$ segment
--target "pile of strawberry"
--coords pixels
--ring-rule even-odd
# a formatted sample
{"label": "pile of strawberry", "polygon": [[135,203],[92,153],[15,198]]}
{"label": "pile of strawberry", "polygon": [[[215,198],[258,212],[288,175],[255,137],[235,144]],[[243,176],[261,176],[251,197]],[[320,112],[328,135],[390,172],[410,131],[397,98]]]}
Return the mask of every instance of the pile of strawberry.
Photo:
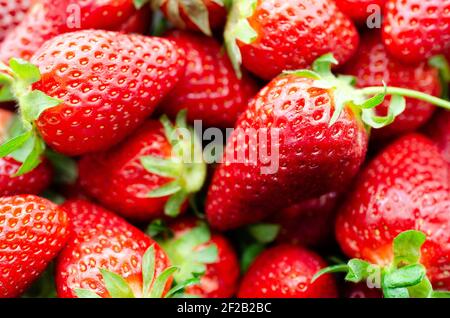
{"label": "pile of strawberry", "polygon": [[[448,93],[450,78],[450,0],[10,0],[0,0],[0,297],[133,297],[156,298],[179,297],[303,298],[340,297],[429,298],[450,297],[450,183],[450,103]],[[198,123],[216,133],[233,132],[208,155],[208,138],[191,126]]]}

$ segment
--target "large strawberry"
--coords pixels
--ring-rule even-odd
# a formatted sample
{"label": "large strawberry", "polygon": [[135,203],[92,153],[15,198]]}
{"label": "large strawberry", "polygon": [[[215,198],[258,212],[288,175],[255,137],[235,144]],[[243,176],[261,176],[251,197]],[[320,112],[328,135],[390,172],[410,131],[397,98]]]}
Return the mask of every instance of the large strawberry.
{"label": "large strawberry", "polygon": [[450,261],[450,178],[448,166],[433,143],[422,135],[411,134],[403,137],[389,146],[372,161],[359,177],[353,191],[339,213],[336,226],[336,235],[342,249],[349,257],[361,258],[351,260],[348,265],[338,265],[336,269],[348,271],[347,279],[353,282],[367,281],[378,285],[383,291],[385,297],[433,297],[430,281],[436,289],[450,289],[450,277],[448,269]]}
{"label": "large strawberry", "polygon": [[387,0],[336,0],[336,3],[339,8],[344,14],[348,15],[351,19],[360,24],[367,22],[367,19],[373,15],[379,15],[373,18],[381,19],[381,13]]}
{"label": "large strawberry", "polygon": [[169,290],[175,268],[169,266],[168,258],[161,248],[149,237],[120,218],[98,206],[83,200],[66,201],[62,206],[71,218],[73,230],[67,245],[62,251],[57,260],[56,269],[56,284],[59,297],[111,297],[115,298],[146,297],[164,297]]}
{"label": "large strawberry", "polygon": [[[146,37],[139,35],[128,35],[105,31],[87,30],[60,35],[46,43],[35,55],[32,60],[39,68],[21,60],[12,60],[9,67],[4,67],[0,78],[9,85],[19,103],[24,126],[23,134],[10,141],[6,148],[8,153],[21,147],[29,147],[25,150],[29,155],[25,161],[28,166],[36,165],[36,157],[45,148],[42,139],[50,146],[59,152],[68,155],[77,155],[105,149],[117,143],[138,127],[153,111],[157,104],[176,83],[184,70],[184,59],[180,49],[171,41],[160,38]],[[34,90],[27,89],[31,83]]]}
{"label": "large strawberry", "polygon": [[336,286],[332,277],[328,276],[321,277],[313,283],[311,281],[315,273],[326,265],[322,258],[314,253],[301,247],[289,245],[280,245],[269,249],[260,254],[251,266],[245,275],[241,283],[238,294],[238,298],[337,298],[337,293]]}
{"label": "large strawberry", "polygon": [[[21,156],[20,152],[18,152],[6,157],[0,158],[0,196],[7,196],[19,194],[38,194],[48,187],[52,178],[52,169],[48,161],[45,158],[34,170],[22,175],[20,170],[22,163],[19,161]],[[6,140],[11,133],[14,133],[15,124],[17,124],[14,120],[14,115],[10,111],[4,110],[0,110],[0,141]]]}
{"label": "large strawberry", "polygon": [[236,254],[227,239],[222,235],[215,233],[211,233],[208,227],[205,223],[194,218],[185,218],[169,224],[168,230],[157,241],[167,254],[172,264],[179,267],[180,271],[173,276],[176,281],[185,281],[190,279],[196,275],[201,275],[200,283],[186,288],[185,293],[190,295],[194,295],[207,298],[225,298],[232,297],[236,292],[239,275],[239,265]]}
{"label": "large strawberry", "polygon": [[[367,32],[362,38],[361,44],[355,57],[342,69],[343,73],[356,76],[358,87],[364,87],[378,85],[383,81],[388,85],[414,89],[435,96],[439,96],[441,92],[438,71],[425,63],[421,63],[416,65],[407,65],[391,57],[387,52],[381,40],[381,37],[378,32]],[[433,113],[434,107],[429,103],[414,99],[407,99],[406,110],[390,125],[374,132],[374,137],[381,138],[391,137],[415,130],[420,126],[427,122]],[[388,107],[387,101],[376,110],[381,115],[386,115]]]}
{"label": "large strawberry", "polygon": [[7,0],[0,0],[0,43],[4,40],[5,36],[21,22],[29,8],[31,4],[31,0],[13,0],[15,1]]}
{"label": "large strawberry", "polygon": [[57,254],[66,242],[68,234],[68,219],[65,212],[56,205],[45,199],[31,195],[0,197],[0,298],[9,297],[17,297],[43,272],[49,263]]}
{"label": "large strawberry", "polygon": [[354,53],[358,44],[358,33],[351,20],[338,9],[334,1],[318,0],[235,0],[233,4],[225,32],[225,40],[228,52],[235,68],[238,72],[241,63],[249,70],[263,79],[270,80],[284,71],[308,67],[321,55],[332,52],[340,64],[346,62]]}
{"label": "large strawberry", "polygon": [[167,37],[185,50],[187,62],[185,74],[180,81],[164,100],[160,107],[161,111],[174,118],[178,112],[184,109],[188,109],[188,120],[192,122],[201,119],[204,126],[226,128],[233,127],[238,117],[246,107],[249,99],[257,93],[257,87],[253,80],[245,75],[240,79],[238,79],[228,58],[223,52],[220,44],[213,38],[178,31],[169,33]]}
{"label": "large strawberry", "polygon": [[404,62],[414,63],[421,62],[434,55],[444,53],[450,49],[450,0],[389,0],[386,5],[383,26],[383,39],[389,53]]}
{"label": "large strawberry", "polygon": [[[80,183],[86,192],[106,206],[124,216],[135,220],[148,221],[165,214],[174,217],[178,215],[190,195],[200,190],[205,179],[206,168],[201,156],[201,146],[196,140],[192,131],[187,128],[185,121],[185,112],[178,115],[177,124],[175,128],[166,117],[162,117],[162,124],[155,120],[149,120],[134,134],[122,143],[107,151],[85,156],[81,160],[79,164]],[[183,142],[179,142],[182,133],[187,139]]]}

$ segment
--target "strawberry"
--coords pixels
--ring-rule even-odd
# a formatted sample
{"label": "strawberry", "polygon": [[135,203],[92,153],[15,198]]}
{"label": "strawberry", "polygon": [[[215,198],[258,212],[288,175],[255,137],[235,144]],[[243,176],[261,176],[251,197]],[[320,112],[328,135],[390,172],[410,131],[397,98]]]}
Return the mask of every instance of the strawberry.
{"label": "strawberry", "polygon": [[206,35],[211,36],[213,31],[224,26],[227,14],[227,9],[231,0],[147,0],[137,0],[138,8],[142,5],[148,2],[151,2],[154,9],[160,9],[168,20],[176,27],[180,29],[185,29],[202,32]]}
{"label": "strawberry", "polygon": [[332,277],[328,276],[324,276],[312,283],[311,280],[316,271],[324,267],[325,263],[318,255],[301,247],[289,245],[280,245],[269,249],[260,254],[244,276],[238,294],[238,298],[337,298],[337,292],[335,283]]}
{"label": "strawberry", "polygon": [[334,1],[320,0],[235,0],[233,4],[225,31],[225,41],[230,58],[238,74],[241,62],[246,69],[266,80],[270,80],[285,70],[292,70],[309,67],[315,59],[326,53],[332,52],[340,64],[346,62],[354,53],[358,45],[358,33],[351,20],[344,15],[336,6]]}
{"label": "strawberry", "polygon": [[177,216],[184,207],[189,195],[200,190],[203,184],[207,169],[202,161],[190,163],[182,157],[188,153],[184,150],[190,150],[193,143],[197,153],[201,151],[201,146],[192,138],[175,146],[177,137],[174,133],[179,129],[184,130],[195,138],[187,128],[183,111],[176,121],[178,126],[174,127],[167,118],[162,117],[162,124],[155,120],[149,120],[134,134],[122,143],[107,151],[88,155],[81,159],[79,165],[79,181],[85,191],[104,205],[124,216],[131,219],[141,221],[148,221],[166,214],[173,217]]}
{"label": "strawberry", "polygon": [[[35,158],[45,147],[40,137],[51,147],[64,155],[78,155],[105,149],[119,142],[139,126],[152,112],[156,105],[175,84],[184,70],[184,60],[180,49],[172,42],[164,39],[96,30],[88,30],[61,35],[47,42],[36,54],[32,60],[40,69],[21,60],[12,60],[2,75],[18,100],[24,125],[24,133],[15,138],[21,141],[7,145],[7,153],[21,147],[29,146],[26,162],[32,167],[36,164]],[[34,90],[30,91],[25,87],[33,83]]]}
{"label": "strawberry", "polygon": [[300,202],[286,208],[271,217],[270,222],[280,225],[280,230],[277,236],[277,242],[314,247],[327,245],[334,240],[334,227],[337,203],[338,203],[338,193],[332,192],[316,198]]}
{"label": "strawberry", "polygon": [[151,12],[148,7],[143,7],[130,16],[127,21],[124,22],[117,27],[110,30],[115,31],[119,31],[125,33],[133,33],[146,34],[150,29],[151,22],[152,20],[152,16]]}
{"label": "strawberry", "polygon": [[450,49],[450,0],[430,0],[426,1],[418,0],[387,0],[383,26],[383,39],[389,53],[403,62],[414,63],[421,62],[434,55],[444,53]]}
{"label": "strawberry", "polygon": [[[417,65],[410,65],[404,64],[393,58],[389,55],[381,40],[381,37],[378,32],[367,32],[362,38],[361,44],[357,53],[350,63],[344,66],[342,72],[346,74],[353,75],[357,78],[357,87],[364,87],[378,85],[383,81],[388,85],[407,88],[411,88],[435,96],[439,96],[441,92],[438,71],[425,63],[421,63]],[[406,110],[396,118],[395,122],[390,125],[379,130],[374,131],[374,138],[385,138],[394,137],[404,133],[413,131],[428,121],[432,115],[435,108],[429,103],[413,99],[407,99]],[[388,107],[387,101],[378,108],[379,115],[386,115]]]}
{"label": "strawberry", "polygon": [[56,284],[59,297],[67,298],[80,297],[85,298],[128,297],[161,297],[166,296],[172,280],[171,276],[175,269],[169,266],[168,258],[162,249],[149,237],[120,218],[98,206],[83,200],[73,200],[63,203],[62,208],[66,210],[72,221],[73,230],[67,245],[62,251],[56,262]]}
{"label": "strawberry", "polygon": [[378,14],[382,12],[385,4],[387,0],[335,0],[336,3],[339,9],[353,20],[359,24],[365,23],[370,16],[374,14]]}
{"label": "strawberry", "polygon": [[450,276],[448,270],[449,259],[450,223],[450,176],[448,166],[433,143],[422,135],[410,134],[401,138],[389,146],[376,157],[360,175],[354,188],[338,215],[336,226],[336,236],[341,247],[348,256],[362,259],[353,259],[346,265],[337,265],[334,271],[348,271],[347,280],[353,282],[362,282],[366,279],[381,288],[385,297],[434,297],[430,282],[438,289],[450,289]]}
{"label": "strawberry", "polygon": [[234,127],[237,118],[247,105],[249,99],[257,93],[257,86],[251,78],[245,75],[240,79],[238,79],[227,56],[223,54],[220,44],[214,39],[199,35],[190,34],[186,32],[175,31],[168,34],[167,38],[173,41],[186,52],[187,65],[185,75],[159,106],[161,111],[173,117],[182,109],[188,109],[188,121],[201,120],[204,126],[225,128]]}
{"label": "strawberry", "polygon": [[15,1],[7,0],[0,0],[0,43],[4,40],[5,36],[20,23],[28,10],[31,4],[31,0],[13,0]]}
{"label": "strawberry", "polygon": [[68,234],[68,219],[65,212],[56,205],[45,199],[32,195],[17,195],[19,196],[1,197],[0,201],[0,298],[20,296],[29,286],[45,269],[49,263],[57,254],[66,242]]}
{"label": "strawberry", "polygon": [[227,239],[222,235],[215,233],[211,233],[208,227],[205,223],[194,218],[186,218],[174,222],[169,225],[169,235],[156,240],[167,254],[172,264],[179,267],[180,271],[173,276],[176,281],[185,281],[197,275],[201,275],[200,284],[191,286],[185,289],[185,293],[189,295],[194,295],[206,298],[228,298],[233,296],[236,292],[239,275],[239,266],[236,254]]}
{"label": "strawberry", "polygon": [[438,147],[441,153],[445,160],[450,164],[450,111],[439,111],[433,119],[425,128],[427,134],[435,143]]}
{"label": "strawberry", "polygon": [[[42,159],[42,162],[33,170],[25,174],[18,176],[14,176],[20,173],[21,162],[15,160],[20,158],[20,153],[16,153],[15,155],[0,158],[0,196],[8,196],[20,194],[39,194],[49,186],[52,178],[52,169],[49,163],[46,159]],[[0,110],[0,140],[5,140],[9,134],[14,122],[14,115],[10,111]]]}

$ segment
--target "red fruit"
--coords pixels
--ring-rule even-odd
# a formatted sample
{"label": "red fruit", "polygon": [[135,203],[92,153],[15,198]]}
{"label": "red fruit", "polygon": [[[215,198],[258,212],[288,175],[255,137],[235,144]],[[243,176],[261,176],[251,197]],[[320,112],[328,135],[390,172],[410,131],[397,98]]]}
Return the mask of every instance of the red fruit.
{"label": "red fruit", "polygon": [[444,53],[450,49],[450,0],[389,0],[386,5],[383,27],[383,39],[389,53],[403,62],[414,63],[422,62],[434,55]]}
{"label": "red fruit", "polygon": [[[135,296],[142,296],[143,282],[142,259],[148,248],[153,247],[155,263],[154,271],[155,277],[160,274],[170,265],[167,257],[161,248],[151,239],[143,233],[120,218],[98,206],[83,200],[66,201],[62,206],[67,212],[72,222],[73,232],[70,237],[67,245],[62,251],[57,260],[56,269],[56,286],[59,297],[68,298],[76,297],[76,293],[78,289],[88,290],[104,298],[112,296],[106,287],[100,269],[119,274],[131,288]],[[170,279],[166,286],[170,286]]]}
{"label": "red fruit", "polygon": [[[353,75],[357,78],[357,87],[377,86],[383,81],[389,86],[393,86],[412,89],[436,96],[440,95],[441,89],[438,71],[424,63],[413,65],[404,64],[393,58],[388,54],[384,46],[378,33],[371,32],[364,35],[361,42],[358,52],[349,64],[348,62],[341,71],[346,74]],[[378,139],[398,136],[404,133],[413,131],[428,121],[434,112],[435,107],[427,102],[414,99],[406,99],[407,102],[405,111],[397,117],[393,123],[381,129],[373,130],[373,136]],[[388,99],[378,108],[377,113],[383,116],[387,115],[388,103]]]}
{"label": "red fruit", "polygon": [[381,266],[390,265],[393,261],[392,243],[397,234],[410,230],[421,231],[426,234],[426,242],[422,245],[420,262],[425,266],[428,277],[436,288],[450,289],[450,276],[448,270],[450,255],[450,179],[448,166],[440,154],[437,148],[431,141],[419,134],[411,134],[403,137],[389,146],[372,161],[358,178],[354,189],[339,213],[336,226],[337,239],[344,252],[350,257],[356,257]]}
{"label": "red fruit", "polygon": [[335,283],[332,277],[328,276],[323,276],[311,284],[311,279],[315,273],[326,265],[324,261],[316,254],[301,247],[286,245],[281,245],[276,247],[268,249],[258,256],[245,275],[241,284],[238,294],[238,298],[337,298],[337,293]]}
{"label": "red fruit", "polygon": [[314,60],[323,55],[332,52],[340,64],[346,62],[354,53],[358,45],[358,33],[351,20],[344,15],[336,6],[334,1],[322,0],[236,0],[233,4],[225,33],[225,40],[229,54],[234,65],[238,70],[241,60],[244,67],[263,79],[270,80],[284,71],[310,67]]}
{"label": "red fruit", "polygon": [[185,218],[170,224],[169,229],[173,236],[159,241],[161,246],[167,253],[173,265],[177,266],[182,270],[174,275],[175,280],[185,280],[191,278],[195,272],[204,272],[200,280],[200,284],[195,285],[188,287],[185,291],[186,294],[207,298],[228,298],[233,296],[236,292],[239,275],[239,264],[235,253],[231,245],[225,237],[219,234],[210,232],[206,224],[193,218]]}
{"label": "red fruit", "polygon": [[426,134],[435,142],[445,160],[450,164],[450,112],[444,110],[439,112],[438,112],[431,122],[425,127]]}
{"label": "red fruit", "polygon": [[295,74],[289,74],[275,79],[259,92],[240,119],[226,146],[224,161],[216,170],[208,194],[206,206],[207,217],[212,227],[224,230],[256,222],[281,209],[301,200],[315,197],[344,188],[358,171],[365,157],[368,137],[362,121],[346,106],[335,123],[329,124],[336,104],[331,91],[317,87],[314,80]]}
{"label": "red fruit", "polygon": [[86,29],[97,29],[114,30],[119,25],[126,22],[136,11],[132,0],[88,0],[84,1],[74,0],[41,0],[34,3],[21,22],[13,31],[9,33],[0,47],[0,60],[5,62],[14,57],[29,60],[36,51],[48,40],[58,35],[69,32]]}
{"label": "red fruit", "polygon": [[[38,165],[35,169],[25,174],[15,177],[14,176],[19,170],[22,163],[10,156],[6,157],[0,159],[0,196],[8,196],[20,194],[39,194],[48,187],[52,179],[52,167],[46,159],[42,159],[42,163]],[[3,141],[7,138],[9,129],[14,115],[12,112],[4,110],[0,110],[0,140]]]}
{"label": "red fruit", "polygon": [[[149,120],[138,131],[122,143],[107,151],[88,155],[82,158],[79,164],[79,176],[80,184],[86,192],[107,207],[130,219],[142,221],[149,221],[165,214],[176,217],[187,201],[187,195],[197,191],[201,188],[206,173],[204,163],[197,164],[189,165],[177,164],[169,161],[176,159],[172,156],[175,151],[169,139],[160,122],[155,120]],[[179,190],[166,192],[159,195],[151,195],[152,192],[174,183],[179,182]],[[151,169],[156,164],[158,168],[164,161],[172,168],[172,173],[162,173],[158,170]],[[155,157],[157,162],[147,162]],[[187,170],[183,171],[183,165]]]}
{"label": "red fruit", "polygon": [[362,24],[366,22],[368,18],[375,14],[381,14],[384,8],[384,6],[387,0],[336,0],[336,3],[339,9],[357,23]]}
{"label": "red fruit", "polygon": [[0,44],[4,40],[5,36],[20,23],[25,15],[31,4],[31,0],[13,0],[15,1],[7,0],[0,0]]}
{"label": "red fruit", "polygon": [[310,246],[314,247],[328,245],[334,241],[334,228],[336,211],[338,199],[338,195],[333,192],[320,197],[300,202],[282,210],[270,219],[270,223],[275,223],[281,225],[280,230],[277,236],[277,242],[297,245]]}
{"label": "red fruit", "polygon": [[178,28],[196,31],[200,31],[207,35],[212,36],[212,30],[218,29],[224,26],[227,14],[226,8],[224,4],[227,0],[223,1],[211,0],[202,0],[193,2],[188,0],[160,0],[158,4],[157,4],[169,21]]}
{"label": "red fruit", "polygon": [[184,109],[188,109],[188,119],[191,123],[195,120],[201,120],[204,126],[225,128],[233,127],[238,117],[248,104],[248,100],[257,93],[257,87],[253,80],[245,75],[242,79],[238,79],[228,58],[223,52],[221,46],[215,39],[180,31],[169,33],[168,38],[173,41],[186,52],[187,65],[185,75],[164,100],[160,107],[161,111],[174,118],[178,112]]}
{"label": "red fruit", "polygon": [[152,15],[150,10],[148,7],[144,7],[137,11],[132,15],[128,19],[128,20],[123,23],[117,28],[111,30],[118,31],[125,33],[133,33],[146,34],[150,29],[152,19]]}
{"label": "red fruit", "polygon": [[38,276],[42,273],[66,242],[68,234],[68,220],[65,212],[56,205],[45,199],[31,195],[19,195],[21,196],[1,197],[0,201],[0,298],[20,296]]}

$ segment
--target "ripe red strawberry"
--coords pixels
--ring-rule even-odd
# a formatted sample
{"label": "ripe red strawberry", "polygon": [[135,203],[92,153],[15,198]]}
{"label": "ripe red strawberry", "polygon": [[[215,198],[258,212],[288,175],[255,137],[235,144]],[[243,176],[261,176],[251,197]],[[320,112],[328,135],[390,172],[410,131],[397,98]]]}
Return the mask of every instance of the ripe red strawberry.
{"label": "ripe red strawberry", "polygon": [[[163,119],[163,126],[159,121],[151,120],[147,122],[135,133],[122,143],[107,151],[88,155],[82,158],[79,164],[79,176],[80,184],[86,192],[107,207],[130,219],[142,221],[149,221],[165,214],[173,217],[177,216],[187,201],[189,195],[200,190],[205,179],[206,169],[203,161],[189,163],[183,160],[182,154],[176,154],[181,145],[175,146],[174,136],[171,130],[186,127],[180,115],[177,120],[177,124],[182,126],[173,127],[167,119]],[[201,145],[195,144],[196,151],[201,151]],[[186,147],[192,146],[185,143]]]}
{"label": "ripe red strawberry", "polygon": [[0,0],[0,43],[2,42],[7,34],[21,22],[25,15],[31,4],[31,0],[13,0],[15,1],[7,0]]}
{"label": "ripe red strawberry", "polygon": [[[230,0],[198,0],[194,1],[188,0],[155,0],[152,7],[161,9],[167,19],[176,27],[180,29],[186,29],[196,31],[200,31],[207,35],[212,36],[212,30],[219,29],[225,25],[227,10]],[[150,0],[140,0],[139,2],[145,3]]]}
{"label": "ripe red strawberry", "polygon": [[444,110],[437,113],[430,123],[424,128],[427,134],[436,144],[445,160],[450,164],[450,112]]}
{"label": "ripe red strawberry", "polygon": [[334,1],[320,0],[236,0],[233,4],[225,32],[225,40],[230,57],[236,69],[239,70],[241,60],[244,67],[263,79],[270,80],[285,70],[292,70],[309,67],[320,55],[332,52],[340,64],[346,62],[354,53],[358,44],[358,33],[351,20],[338,9]]}
{"label": "ripe red strawberry", "polygon": [[45,199],[31,195],[19,195],[21,196],[1,197],[0,201],[0,298],[20,296],[24,291],[45,269],[49,263],[57,254],[66,242],[68,234],[68,220],[65,212],[56,205]]}
{"label": "ripe red strawberry", "polygon": [[125,33],[133,33],[146,34],[150,29],[152,18],[152,14],[149,8],[146,6],[137,11],[128,18],[129,19],[118,26],[118,27],[110,30],[119,31]]}
{"label": "ripe red strawberry", "polygon": [[357,23],[362,24],[366,22],[369,17],[373,14],[378,14],[382,12],[385,4],[387,0],[336,0],[336,3],[339,9]]}
{"label": "ripe red strawberry", "polygon": [[[404,296],[418,297],[430,297],[431,287],[423,276],[425,270],[428,278],[436,289],[450,289],[450,278],[448,267],[450,260],[450,214],[450,176],[448,166],[433,143],[422,135],[410,134],[401,138],[389,146],[372,161],[359,177],[354,189],[339,213],[336,226],[336,235],[342,249],[350,257],[356,257],[381,267],[382,280],[380,284],[386,297]],[[368,264],[353,260],[358,267],[358,272],[362,271]],[[394,288],[416,287],[415,290],[398,290]],[[405,283],[400,283],[397,279],[401,272]],[[356,273],[357,277],[365,278],[364,275]]]}
{"label": "ripe red strawberry", "polygon": [[0,47],[0,61],[7,62],[14,57],[29,60],[38,49],[48,40],[58,35],[69,32],[86,29],[96,29],[115,30],[117,26],[126,22],[136,11],[133,4],[133,0],[87,0],[83,1],[75,0],[41,0],[35,2],[17,27],[9,33]]}
{"label": "ripe red strawberry", "polygon": [[[174,43],[166,39],[95,30],[88,30],[61,35],[47,42],[35,55],[32,60],[41,70],[41,75],[36,67],[21,60],[13,60],[6,72],[6,78],[19,101],[21,113],[24,123],[24,132],[19,138],[21,142],[15,143],[13,148],[8,146],[8,153],[18,147],[23,146],[25,140],[33,140],[27,144],[33,148],[27,159],[32,162],[34,157],[44,149],[44,145],[40,138],[57,151],[67,155],[76,155],[103,150],[119,142],[138,127],[152,112],[158,103],[173,87],[184,70],[184,60],[182,52]],[[33,83],[33,91],[23,91],[19,88]]]}
{"label": "ripe red strawberry", "polygon": [[335,283],[332,277],[328,276],[323,276],[311,284],[311,279],[315,273],[326,265],[324,261],[316,254],[301,247],[286,245],[280,245],[269,249],[260,254],[251,266],[242,281],[238,294],[238,298],[337,298],[337,292]]}
{"label": "ripe red strawberry", "polygon": [[282,210],[271,217],[270,222],[281,225],[277,238],[277,242],[314,247],[328,245],[334,241],[334,227],[338,197],[337,193],[331,192],[320,197],[300,202]]}
{"label": "ripe red strawberry", "polygon": [[444,53],[450,49],[450,0],[430,0],[426,1],[418,0],[390,0],[386,3],[386,7],[383,25],[383,39],[389,53],[403,62],[415,63],[424,61],[428,58],[434,55]]}
{"label": "ripe red strawberry", "polygon": [[257,93],[257,86],[251,78],[245,75],[242,79],[238,79],[228,58],[223,52],[219,43],[213,38],[176,31],[168,34],[167,38],[173,41],[186,52],[187,65],[185,75],[164,100],[160,107],[160,111],[174,118],[178,112],[184,109],[188,109],[188,119],[191,123],[195,120],[202,120],[202,124],[206,126],[223,128],[234,127],[237,118],[247,105],[249,99]]}
{"label": "ripe red strawberry", "polygon": [[[350,63],[344,66],[342,72],[346,74],[353,75],[357,78],[357,86],[361,87],[374,86],[378,85],[383,81],[388,85],[412,89],[436,96],[440,96],[441,90],[438,71],[425,63],[421,63],[417,65],[410,65],[404,64],[393,58],[388,54],[381,40],[380,35],[376,32],[371,32],[364,35],[357,53]],[[406,110],[396,118],[395,122],[388,126],[373,132],[375,138],[385,138],[398,136],[404,133],[413,131],[428,121],[432,115],[435,108],[429,103],[413,99],[407,99]],[[386,115],[388,107],[387,101],[378,108],[379,115]]]}
{"label": "ripe red strawberry", "polygon": [[[14,177],[14,175],[19,172],[22,163],[13,158],[17,157],[21,154],[15,154],[18,156],[11,156],[0,158],[0,196],[7,196],[21,194],[39,194],[49,186],[52,178],[52,169],[49,163],[46,159],[42,158],[42,162],[34,169],[26,174]],[[0,110],[0,141],[3,141],[7,139],[13,122],[14,115],[10,111],[4,110]]]}
{"label": "ripe red strawberry", "polygon": [[[98,206],[83,200],[66,201],[62,206],[71,218],[73,230],[67,245],[62,251],[57,260],[56,269],[56,284],[58,296],[63,298],[84,297],[133,297],[147,297],[149,292],[154,292],[156,297],[162,297],[168,290],[172,280],[169,276],[165,277],[169,262],[165,253],[152,239],[120,218]],[[115,288],[114,283],[120,284],[122,288]]]}
{"label": "ripe red strawberry", "polygon": [[185,293],[189,295],[194,295],[206,298],[228,298],[233,296],[236,292],[239,275],[239,264],[235,253],[231,245],[225,237],[216,233],[210,233],[210,231],[205,223],[194,218],[186,218],[174,222],[168,226],[169,234],[157,240],[160,245],[166,252],[173,265],[178,266],[181,270],[173,276],[176,281],[184,281],[189,279],[196,275],[201,274],[200,283],[186,288]]}

